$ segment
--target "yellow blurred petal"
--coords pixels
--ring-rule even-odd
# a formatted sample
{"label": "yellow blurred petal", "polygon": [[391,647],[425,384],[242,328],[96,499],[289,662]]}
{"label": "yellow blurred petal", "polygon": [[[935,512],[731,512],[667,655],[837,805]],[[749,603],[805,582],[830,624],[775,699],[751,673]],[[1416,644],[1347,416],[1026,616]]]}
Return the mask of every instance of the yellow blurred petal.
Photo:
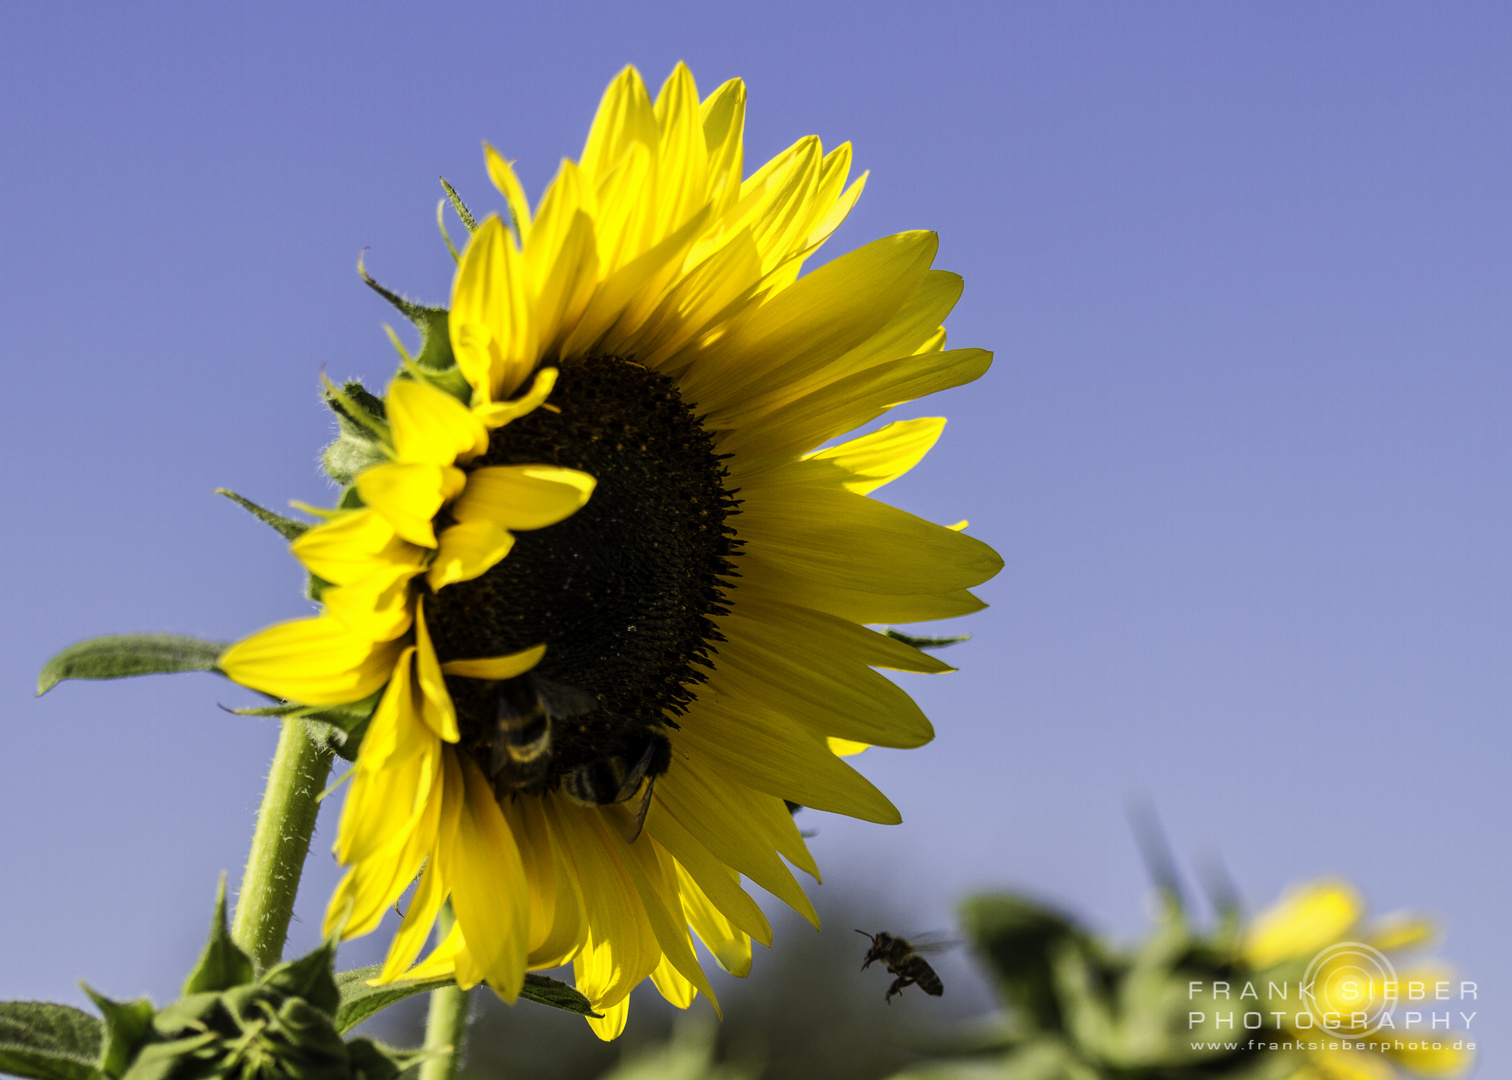
{"label": "yellow blurred petal", "polygon": [[401,537],[413,544],[432,548],[437,545],[432,520],[445,502],[461,492],[466,482],[465,474],[455,467],[413,463],[389,463],[367,469],[356,479],[356,487],[364,502],[384,516]]}
{"label": "yellow blurred petal", "polygon": [[231,680],[273,696],[310,705],[335,705],[359,701],[378,690],[388,681],[402,646],[395,642],[374,643],[354,634],[335,618],[321,617],[290,621],[270,627],[230,647],[219,657],[218,666]]}
{"label": "yellow blurred petal", "polygon": [[451,395],[425,382],[407,378],[394,380],[389,386],[385,402],[398,460],[402,462],[443,466],[486,451],[488,444],[488,432],[467,407]]}
{"label": "yellow blurred petal", "polygon": [[522,245],[528,242],[532,219],[528,200],[510,162],[504,159],[490,144],[484,143],[486,167],[490,178],[507,202]]}
{"label": "yellow blurred petal", "polygon": [[1342,940],[1363,916],[1364,906],[1361,896],[1353,886],[1341,880],[1325,880],[1294,888],[1267,909],[1258,914],[1246,930],[1242,951],[1251,964],[1262,969],[1291,958],[1309,956],[1326,946]]}
{"label": "yellow blurred petal", "polygon": [[474,405],[505,399],[530,375],[536,361],[537,338],[524,264],[511,233],[492,215],[474,232],[458,266],[453,286],[449,327],[456,364],[475,391]]}
{"label": "yellow blurred petal", "polygon": [[[1477,1057],[1475,1051],[1467,1049],[1463,1044],[1477,1041],[1467,1031],[1433,1032],[1425,1038],[1421,1032],[1414,1037],[1391,1038],[1387,1055],[1416,1076],[1435,1078],[1459,1076],[1471,1070]],[[1377,1033],[1376,1038],[1386,1043],[1389,1031]],[[1399,1040],[1403,1044],[1400,1050],[1396,1047]],[[1454,1048],[1456,1042],[1462,1043],[1459,1049]]]}
{"label": "yellow blurred petal", "polygon": [[1437,925],[1431,917],[1405,913],[1385,917],[1371,925],[1367,933],[1360,939],[1378,950],[1389,951],[1413,948],[1429,943],[1437,935]]}
{"label": "yellow blurred petal", "polygon": [[512,654],[489,658],[452,660],[441,665],[442,671],[447,674],[485,680],[500,681],[516,677],[534,668],[545,654],[546,645],[538,645]]}
{"label": "yellow blurred petal", "polygon": [[442,854],[457,920],[466,939],[468,952],[491,986],[506,1002],[515,1002],[523,982],[528,941],[529,896],[519,851],[496,802],[491,784],[469,755],[460,755],[466,796],[455,839]]}
{"label": "yellow blurred petal", "polygon": [[843,739],[831,736],[826,738],[826,742],[831,751],[838,756],[852,756],[868,749],[871,744]]}
{"label": "yellow blurred petal", "polygon": [[439,533],[437,554],[427,573],[427,582],[434,593],[446,586],[475,579],[485,573],[503,559],[513,547],[514,537],[506,530],[491,520],[476,520],[451,526]]}
{"label": "yellow blurred petal", "polygon": [[547,465],[482,466],[468,476],[467,487],[453,508],[453,514],[461,524],[485,520],[508,530],[530,530],[543,528],[565,519],[586,504],[597,482],[588,473]]}

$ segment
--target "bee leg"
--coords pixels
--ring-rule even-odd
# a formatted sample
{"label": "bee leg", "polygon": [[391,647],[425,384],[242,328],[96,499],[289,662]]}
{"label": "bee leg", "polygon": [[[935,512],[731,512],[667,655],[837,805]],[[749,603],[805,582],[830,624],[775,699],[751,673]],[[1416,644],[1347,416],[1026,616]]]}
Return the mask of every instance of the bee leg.
{"label": "bee leg", "polygon": [[913,979],[900,975],[894,981],[887,992],[885,1000],[889,1005],[893,996],[900,994],[903,988],[913,984]]}

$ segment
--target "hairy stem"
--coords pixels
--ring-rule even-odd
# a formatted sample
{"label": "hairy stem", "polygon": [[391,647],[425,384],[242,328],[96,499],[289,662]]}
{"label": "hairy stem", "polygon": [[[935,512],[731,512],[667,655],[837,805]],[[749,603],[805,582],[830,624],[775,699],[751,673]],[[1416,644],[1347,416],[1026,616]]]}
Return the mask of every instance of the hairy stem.
{"label": "hairy stem", "polygon": [[300,878],[318,813],[320,795],[331,764],[332,752],[316,743],[302,719],[286,717],[268,777],[236,909],[232,932],[233,940],[252,957],[259,971],[278,963],[281,958]]}
{"label": "hairy stem", "polygon": [[[424,1045],[426,1049],[444,1051],[439,1055],[426,1061],[420,1065],[419,1080],[455,1080],[461,1063],[469,1010],[469,992],[452,985],[431,991]],[[452,928],[453,915],[449,900],[442,908],[437,925],[437,941],[443,941]]]}

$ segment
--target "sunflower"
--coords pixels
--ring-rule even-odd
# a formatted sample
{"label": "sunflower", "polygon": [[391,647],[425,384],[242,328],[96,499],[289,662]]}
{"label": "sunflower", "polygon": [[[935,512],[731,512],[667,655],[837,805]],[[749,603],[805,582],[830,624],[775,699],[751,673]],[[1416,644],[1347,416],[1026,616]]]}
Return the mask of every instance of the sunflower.
{"label": "sunflower", "polygon": [[[1341,880],[1321,880],[1293,889],[1258,915],[1246,929],[1239,949],[1242,962],[1257,973],[1283,971],[1283,979],[1308,965],[1299,986],[1309,986],[1309,997],[1281,1016],[1285,1046],[1296,1044],[1299,1063],[1289,1080],[1391,1080],[1400,1075],[1396,1067],[1419,1077],[1453,1077],[1466,1072],[1474,1062],[1474,1052],[1465,1048],[1465,1033],[1415,1027],[1399,1027],[1389,1011],[1397,1000],[1410,1001],[1415,988],[1449,987],[1451,975],[1441,965],[1419,966],[1397,972],[1385,954],[1422,945],[1434,935],[1433,923],[1421,917],[1401,916],[1367,924],[1364,901],[1353,885]],[[1367,1033],[1353,1034],[1346,1017]],[[1339,1026],[1323,1027],[1330,1015]]]}
{"label": "sunflower", "polygon": [[[348,870],[330,904],[327,927],[365,935],[419,875],[380,980],[448,975],[515,1000],[526,971],[572,963],[577,987],[604,1017],[589,1022],[606,1039],[624,1028],[629,990],[647,977],[678,1007],[712,991],[693,951],[694,933],[728,972],[748,972],[752,938],[770,945],[771,930],[742,876],[818,922],[788,863],[818,878],[788,803],[894,824],[899,811],[843,758],[869,746],[913,748],[932,739],[932,726],[910,698],[875,668],[934,673],[951,669],[903,640],[867,626],[965,615],[984,606],[967,590],[1001,569],[996,553],[959,530],[929,523],[868,497],[917,463],[941,434],[943,419],[912,419],[818,450],[899,404],[979,378],[992,359],[982,349],[945,350],[942,322],[962,291],[959,276],[931,269],[938,240],[928,231],[887,236],[805,274],[802,266],[848,214],[866,180],[849,181],[852,148],[804,138],[743,179],[744,84],[734,79],[701,100],[690,72],[679,64],[654,100],[630,67],[606,91],[579,162],[565,161],[533,211],[509,162],[486,146],[486,165],[509,213],[475,223],[457,264],[440,365],[406,362],[382,401],[337,400],[344,422],[360,420],[375,448],[333,511],[291,545],[316,582],[322,613],[262,631],[225,652],[219,666],[242,685],[306,706],[348,704],[379,695],[357,757],[334,851]],[[448,935],[415,963],[447,899],[456,917]]]}

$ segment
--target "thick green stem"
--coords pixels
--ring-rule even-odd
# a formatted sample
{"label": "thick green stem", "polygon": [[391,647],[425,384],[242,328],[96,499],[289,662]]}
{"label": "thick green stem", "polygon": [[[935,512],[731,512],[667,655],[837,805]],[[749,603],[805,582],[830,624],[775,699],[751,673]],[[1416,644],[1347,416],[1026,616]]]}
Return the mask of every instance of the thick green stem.
{"label": "thick green stem", "polygon": [[314,742],[303,719],[286,717],[270,771],[239,896],[232,931],[233,940],[252,957],[259,971],[280,962],[300,878],[319,808],[319,797],[331,765],[332,752]]}
{"label": "thick green stem", "polygon": [[[420,1065],[419,1080],[455,1080],[461,1063],[469,1010],[469,992],[452,985],[431,991],[424,1048],[443,1052]],[[443,941],[452,928],[453,916],[449,901],[441,910],[437,926],[437,941]]]}

